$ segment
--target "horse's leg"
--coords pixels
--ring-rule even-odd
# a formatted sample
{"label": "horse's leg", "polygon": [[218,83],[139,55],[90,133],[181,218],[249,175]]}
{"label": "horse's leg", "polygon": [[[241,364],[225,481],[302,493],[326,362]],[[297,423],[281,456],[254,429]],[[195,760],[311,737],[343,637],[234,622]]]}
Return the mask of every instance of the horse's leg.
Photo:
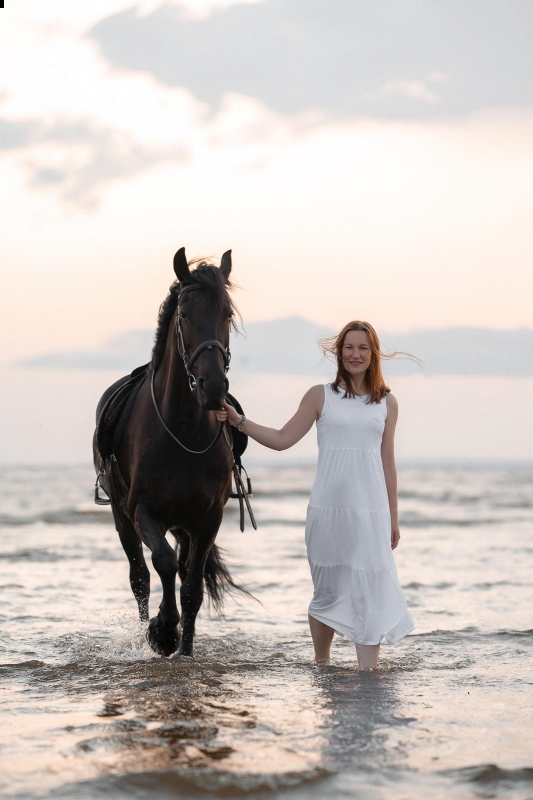
{"label": "horse's leg", "polygon": [[150,575],[144,556],[142,542],[130,521],[121,514],[118,518],[118,530],[120,541],[129,561],[130,567],[130,585],[139,609],[139,616],[141,621],[148,621],[149,615]]}
{"label": "horse's leg", "polygon": [[178,560],[178,572],[181,584],[185,582],[187,575],[188,564],[190,545],[190,540],[187,532],[182,530],[178,532],[179,553]]}
{"label": "horse's leg", "polygon": [[187,656],[192,656],[195,627],[195,621],[203,601],[204,568],[210,550],[216,536],[216,530],[214,535],[199,537],[191,535],[186,577],[182,583],[180,593],[182,616],[182,635],[178,655]]}
{"label": "horse's leg", "polygon": [[176,553],[165,538],[166,526],[147,507],[141,504],[135,509],[135,528],[152,553],[152,563],[161,580],[163,591],[163,598],[159,607],[158,615],[150,621],[147,636],[148,641],[153,650],[161,655],[168,656],[175,652],[179,643],[179,638],[177,627],[180,618],[176,602],[175,585],[175,579],[178,568]]}

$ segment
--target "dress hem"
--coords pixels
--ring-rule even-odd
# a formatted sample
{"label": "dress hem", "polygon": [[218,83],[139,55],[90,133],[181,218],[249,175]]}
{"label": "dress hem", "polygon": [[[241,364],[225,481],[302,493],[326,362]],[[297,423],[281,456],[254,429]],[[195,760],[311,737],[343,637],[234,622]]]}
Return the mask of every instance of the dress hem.
{"label": "dress hem", "polygon": [[[399,635],[398,635],[393,639],[389,639],[386,633],[381,634],[381,638],[378,642],[358,641],[354,638],[353,632],[347,628],[345,628],[337,623],[333,624],[325,618],[312,612],[308,608],[308,615],[331,628],[339,635],[352,641],[356,644],[363,645],[369,645],[374,646],[382,644],[384,638],[389,645],[393,646],[417,628],[414,624]],[[407,613],[409,613],[406,608]]]}

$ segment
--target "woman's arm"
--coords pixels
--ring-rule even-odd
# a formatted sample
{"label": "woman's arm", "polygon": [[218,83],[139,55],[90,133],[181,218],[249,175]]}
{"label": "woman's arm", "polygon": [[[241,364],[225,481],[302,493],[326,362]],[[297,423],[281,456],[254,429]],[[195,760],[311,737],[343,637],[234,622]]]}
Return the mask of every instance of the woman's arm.
{"label": "woman's arm", "polygon": [[396,399],[392,394],[388,394],[386,399],[387,407],[387,417],[381,445],[381,454],[389,502],[391,518],[391,543],[392,549],[396,549],[400,538],[397,488],[397,475],[394,452],[394,437],[396,425],[398,417],[398,403]]}
{"label": "woman's arm", "polygon": [[[280,430],[264,426],[246,419],[244,430],[246,434],[261,444],[272,449],[280,451],[290,448],[301,439],[308,432],[315,421],[319,418],[324,402],[324,389],[322,385],[312,386],[304,396],[296,413]],[[224,402],[224,408],[216,414],[220,422],[226,419],[234,426],[238,426],[241,421],[241,415],[231,406]]]}

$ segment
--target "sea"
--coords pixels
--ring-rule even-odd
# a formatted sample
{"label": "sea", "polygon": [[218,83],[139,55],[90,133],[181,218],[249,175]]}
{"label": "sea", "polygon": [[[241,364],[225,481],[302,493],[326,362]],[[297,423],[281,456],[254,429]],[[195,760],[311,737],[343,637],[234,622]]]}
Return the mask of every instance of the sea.
{"label": "sea", "polygon": [[[330,664],[315,666],[306,615],[312,589],[304,542],[304,521],[315,465],[307,462],[251,465],[258,530],[239,531],[237,501],[229,501],[218,539],[232,573],[254,596],[228,597],[221,618],[205,605],[199,615],[194,659],[162,658],[150,651],[129,585],[127,565],[108,509],[93,505],[94,475],[90,466],[5,466],[0,469],[0,673],[1,677],[0,796],[16,800],[48,798],[163,800],[167,798],[224,798],[412,800],[416,798],[533,798],[533,464],[404,463],[399,466],[401,540],[394,557],[417,630],[393,647],[383,643],[378,670],[359,672],[353,643],[336,635]],[[151,615],[155,614],[162,594],[157,575],[152,571]]]}

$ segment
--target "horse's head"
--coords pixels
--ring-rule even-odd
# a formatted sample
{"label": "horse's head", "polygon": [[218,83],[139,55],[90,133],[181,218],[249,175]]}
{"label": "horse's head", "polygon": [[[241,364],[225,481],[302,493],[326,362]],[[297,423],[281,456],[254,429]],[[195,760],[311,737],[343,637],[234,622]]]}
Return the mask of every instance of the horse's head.
{"label": "horse's head", "polygon": [[230,358],[229,343],[230,329],[233,317],[233,307],[228,291],[231,286],[229,279],[231,268],[231,250],[223,254],[219,268],[201,261],[191,273],[185,254],[185,249],[181,248],[174,257],[174,269],[180,284],[178,302],[174,319],[174,326],[177,336],[178,348],[187,372],[190,386],[200,406],[206,409],[220,409],[229,385],[226,375]]}

